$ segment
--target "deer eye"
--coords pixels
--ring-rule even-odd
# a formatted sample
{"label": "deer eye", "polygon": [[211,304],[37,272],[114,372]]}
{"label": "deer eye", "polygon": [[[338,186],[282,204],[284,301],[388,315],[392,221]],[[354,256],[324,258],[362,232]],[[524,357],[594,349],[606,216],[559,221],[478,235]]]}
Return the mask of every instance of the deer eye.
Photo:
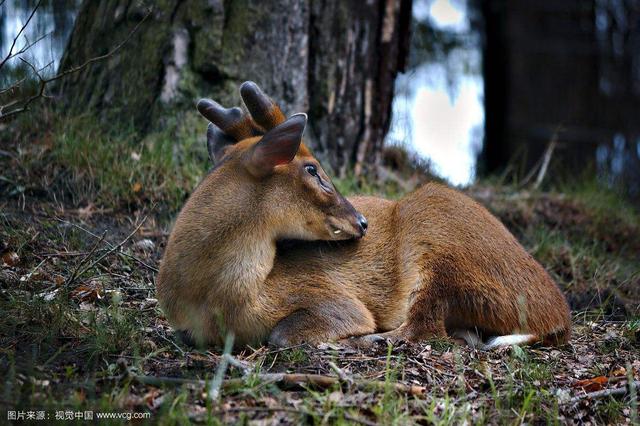
{"label": "deer eye", "polygon": [[306,165],[305,168],[306,172],[315,177],[319,175],[318,174],[316,166],[312,165]]}

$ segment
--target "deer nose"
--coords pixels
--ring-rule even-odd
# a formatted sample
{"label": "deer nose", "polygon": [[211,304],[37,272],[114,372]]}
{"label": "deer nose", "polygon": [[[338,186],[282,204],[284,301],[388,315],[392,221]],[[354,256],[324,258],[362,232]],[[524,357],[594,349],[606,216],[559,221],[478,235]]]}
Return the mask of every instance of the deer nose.
{"label": "deer nose", "polygon": [[368,227],[368,222],[366,218],[361,214],[358,214],[358,221],[361,231],[362,235],[364,235],[365,234]]}

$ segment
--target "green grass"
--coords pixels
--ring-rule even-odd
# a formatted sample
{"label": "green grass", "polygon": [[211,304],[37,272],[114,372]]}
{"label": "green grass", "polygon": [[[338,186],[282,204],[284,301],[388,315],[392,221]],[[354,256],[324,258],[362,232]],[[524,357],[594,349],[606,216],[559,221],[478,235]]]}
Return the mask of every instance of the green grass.
{"label": "green grass", "polygon": [[603,222],[607,222],[611,220],[619,221],[627,225],[633,225],[638,226],[640,223],[640,212],[630,204],[624,193],[624,189],[614,186],[608,186],[590,176],[574,180],[567,181],[559,185],[557,190],[569,197],[579,201],[588,209],[590,213]]}
{"label": "green grass", "polygon": [[107,208],[129,208],[156,203],[173,213],[180,208],[187,196],[210,166],[204,138],[206,123],[194,114],[184,114],[179,122],[168,123],[165,130],[140,138],[135,131],[120,123],[114,123],[113,128],[106,128],[93,117],[87,116],[56,120],[45,133],[28,134],[31,144],[24,146],[17,151],[20,165],[17,176],[4,176],[5,180],[14,185],[14,195],[33,189],[34,181],[39,181],[37,187],[45,187],[57,199],[70,199],[74,205],[85,206],[90,203]]}
{"label": "green grass", "polygon": [[[153,296],[153,275],[125,256],[111,256],[79,277],[71,288],[61,289],[51,301],[40,297],[54,289],[54,276],[67,278],[82,257],[49,259],[40,267],[41,277],[0,284],[0,367],[7,373],[0,387],[0,399],[14,403],[16,408],[43,407],[49,410],[153,411],[153,421],[162,424],[188,424],[198,406],[203,424],[221,424],[220,417],[206,413],[225,407],[299,407],[300,413],[285,414],[288,421],[318,424],[353,424],[349,417],[364,417],[382,424],[481,424],[558,423],[574,413],[558,403],[557,390],[571,391],[571,378],[559,383],[556,376],[569,374],[562,363],[578,356],[597,357],[580,377],[607,375],[615,362],[627,361],[637,348],[640,325],[639,313],[628,313],[612,338],[602,331],[591,342],[591,323],[605,324],[615,301],[634,298],[640,271],[640,260],[632,249],[638,239],[632,232],[640,222],[638,212],[616,191],[587,180],[558,187],[552,194],[533,191],[523,196],[512,188],[493,185],[491,189],[505,197],[490,200],[490,206],[575,301],[594,299],[596,303],[575,319],[579,342],[590,346],[561,348],[559,358],[547,359],[548,350],[521,348],[490,355],[460,349],[444,339],[426,342],[434,353],[416,363],[418,352],[390,347],[373,354],[347,354],[356,360],[345,364],[356,377],[373,377],[388,384],[383,390],[362,395],[345,385],[326,389],[283,390],[258,378],[259,372],[330,371],[316,351],[301,347],[255,356],[255,369],[239,387],[223,392],[221,405],[208,401],[204,391],[187,387],[151,389],[120,378],[119,358],[134,372],[163,376],[209,379],[214,376],[218,353],[181,346],[163,327],[159,307],[141,310],[141,303]],[[75,227],[63,226],[53,216],[66,216],[60,206],[77,209],[91,203],[109,210],[95,215],[101,220],[118,218],[121,222],[108,229],[113,244],[113,230],[126,235],[131,229],[131,212],[155,204],[171,218],[209,167],[204,140],[204,122],[193,114],[168,125],[169,130],[141,139],[127,128],[105,129],[88,116],[56,124],[48,132],[30,135],[14,150],[21,166],[0,171],[10,201],[25,199],[37,206],[43,214],[0,213],[0,240],[21,257],[15,277],[26,276],[44,259],[44,253],[89,251],[97,240]],[[352,176],[333,180],[344,195],[371,194],[399,198],[405,191],[393,182],[384,184]],[[625,420],[624,410],[634,407],[629,401],[610,398],[579,408],[601,423],[617,423]],[[98,280],[111,292],[86,310],[71,294],[75,286]],[[391,383],[413,381],[429,386],[424,400],[400,394],[390,387]],[[282,413],[246,411],[236,417],[241,425],[262,417],[275,421]],[[162,403],[151,410],[143,398],[157,391]],[[341,366],[343,354],[336,352],[322,355]],[[85,226],[100,234],[104,227],[88,218]],[[161,247],[147,261],[156,267]],[[240,378],[243,373],[230,368],[226,377]],[[373,358],[362,368],[358,357]],[[453,363],[442,363],[444,356],[453,355]],[[421,371],[421,362],[431,367]],[[69,220],[84,221],[72,215]],[[47,198],[39,198],[48,189]]]}
{"label": "green grass", "polygon": [[397,199],[401,197],[405,194],[405,191],[392,181],[388,181],[381,184],[377,182],[372,182],[365,177],[358,178],[352,174],[348,174],[347,176],[340,178],[333,178],[333,182],[337,189],[345,196],[364,195],[379,196],[390,199]]}

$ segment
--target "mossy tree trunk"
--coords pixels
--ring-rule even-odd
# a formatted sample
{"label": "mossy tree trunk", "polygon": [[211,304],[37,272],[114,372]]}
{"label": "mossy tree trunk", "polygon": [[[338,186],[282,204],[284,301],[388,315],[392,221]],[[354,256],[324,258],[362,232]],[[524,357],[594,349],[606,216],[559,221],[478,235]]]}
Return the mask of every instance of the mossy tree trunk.
{"label": "mossy tree trunk", "polygon": [[[389,123],[395,75],[404,68],[411,12],[411,0],[280,0],[276,2],[260,0],[163,0],[153,3],[151,14],[123,49],[111,58],[69,78],[61,88],[66,108],[72,112],[96,111],[104,120],[116,123],[129,123],[143,134],[179,122],[195,123],[182,117],[193,112],[195,101],[201,97],[211,97],[226,106],[239,104],[238,84],[245,80],[254,80],[279,102],[286,114],[308,110],[310,118],[307,140],[318,156],[341,174],[354,165],[357,171],[376,161]],[[86,0],[82,7],[61,64],[61,70],[80,63],[87,59],[107,52],[128,35],[131,30],[146,14],[146,8],[136,0]]]}

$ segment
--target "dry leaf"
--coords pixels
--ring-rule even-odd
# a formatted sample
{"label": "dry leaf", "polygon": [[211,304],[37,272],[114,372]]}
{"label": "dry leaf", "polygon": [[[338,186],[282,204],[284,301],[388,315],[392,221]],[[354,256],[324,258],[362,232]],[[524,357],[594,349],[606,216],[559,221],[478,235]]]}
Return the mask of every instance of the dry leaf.
{"label": "dry leaf", "polygon": [[12,252],[5,252],[2,256],[2,260],[5,265],[10,266],[14,266],[21,260],[16,252],[10,251]]}
{"label": "dry leaf", "polygon": [[99,281],[93,280],[89,283],[78,287],[71,292],[72,297],[79,301],[84,302],[93,302],[104,297],[104,290],[102,285]]}
{"label": "dry leaf", "polygon": [[152,389],[143,396],[143,399],[146,405],[150,409],[156,409],[162,402],[164,398],[161,397],[162,393],[159,389]]}
{"label": "dry leaf", "polygon": [[35,296],[38,297],[48,302],[54,300],[59,291],[59,289],[54,289],[53,291],[45,292],[40,293]]}
{"label": "dry leaf", "polygon": [[95,207],[92,203],[88,203],[86,207],[77,209],[77,213],[79,217],[83,219],[87,219],[91,217],[95,211]]}
{"label": "dry leaf", "polygon": [[627,372],[625,368],[623,367],[619,367],[613,371],[611,375],[614,377],[626,376],[627,374]]}
{"label": "dry leaf", "polygon": [[577,388],[581,388],[587,392],[592,392],[601,390],[608,382],[608,378],[604,376],[598,376],[596,377],[577,381],[573,386]]}

